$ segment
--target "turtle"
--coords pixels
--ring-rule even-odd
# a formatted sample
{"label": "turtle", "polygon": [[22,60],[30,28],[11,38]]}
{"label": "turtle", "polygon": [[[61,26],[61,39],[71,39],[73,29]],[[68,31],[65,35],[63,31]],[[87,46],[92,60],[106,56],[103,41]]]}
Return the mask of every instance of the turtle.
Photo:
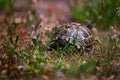
{"label": "turtle", "polygon": [[50,44],[50,47],[53,48],[57,48],[58,46],[63,47],[65,47],[67,44],[72,45],[74,44],[77,49],[82,49],[80,48],[91,46],[93,43],[94,45],[95,39],[95,38],[93,34],[92,33],[89,28],[86,27],[88,26],[79,23],[73,22],[71,23],[69,23],[61,25],[53,34],[52,40]]}

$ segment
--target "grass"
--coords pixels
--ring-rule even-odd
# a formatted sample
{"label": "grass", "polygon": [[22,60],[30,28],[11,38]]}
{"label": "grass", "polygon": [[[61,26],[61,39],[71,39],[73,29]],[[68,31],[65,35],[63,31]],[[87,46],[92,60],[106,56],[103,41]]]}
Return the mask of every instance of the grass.
{"label": "grass", "polygon": [[[42,44],[40,40],[38,38],[34,39],[31,39],[29,43],[30,43],[31,46],[28,46],[27,50],[22,49],[22,47],[19,49],[16,48],[10,45],[14,45],[18,44],[15,42],[19,42],[19,37],[18,39],[16,35],[16,38],[14,42],[13,37],[12,31],[9,30],[9,34],[10,33],[8,36],[9,42],[11,44],[7,45],[4,44],[2,45],[5,50],[4,56],[2,56],[2,60],[1,63],[2,65],[7,64],[10,66],[13,64],[15,65],[15,64],[14,60],[18,59],[16,67],[20,65],[27,67],[28,72],[26,73],[27,72],[23,70],[24,73],[29,74],[25,76],[28,76],[29,78],[30,74],[37,75],[42,75],[44,74],[48,76],[48,77],[55,75],[55,74],[52,75],[52,74],[59,70],[63,72],[67,79],[74,78],[78,78],[78,79],[84,76],[85,77],[89,77],[86,75],[90,75],[92,76],[97,74],[98,73],[102,75],[111,76],[109,75],[118,74],[119,76],[119,71],[120,71],[117,65],[120,61],[120,55],[117,46],[117,42],[118,42],[115,37],[114,39],[109,35],[110,37],[106,37],[108,36],[107,33],[102,39],[101,44],[102,45],[98,50],[94,49],[95,50],[88,52],[90,53],[83,52],[83,55],[80,54],[82,53],[78,51],[74,51],[74,47],[69,46],[71,47],[64,48],[64,50],[60,49],[50,51],[48,50],[47,49],[46,45]],[[7,77],[12,79],[10,74],[16,75],[15,74],[13,69],[13,72],[7,72],[10,73],[5,75],[10,77]],[[12,66],[13,68],[16,66]],[[53,65],[52,66],[52,67],[49,66]],[[11,71],[11,69],[8,70]],[[102,70],[106,69],[105,70],[105,71]],[[2,67],[1,70],[2,72]],[[105,40],[104,38],[105,36]],[[96,54],[97,52],[97,56]],[[16,58],[15,56],[16,54]],[[49,71],[49,75],[48,73]],[[17,44],[14,44],[15,43]],[[100,49],[101,48],[103,49]],[[4,61],[6,62],[3,62]],[[2,79],[2,76],[1,77]]]}
{"label": "grass", "polygon": [[[109,31],[109,34],[103,33],[105,34],[100,33],[104,36],[99,37],[101,38],[101,44],[96,44],[94,45],[94,49],[88,52],[85,52],[84,50],[81,52],[76,50],[76,49],[74,46],[74,44],[70,46],[66,45],[63,49],[58,47],[58,48],[59,49],[50,51],[47,49],[49,44],[50,39],[49,38],[47,43],[46,41],[46,44],[43,44],[39,38],[40,37],[39,33],[36,38],[29,38],[29,41],[28,39],[24,40],[28,42],[23,43],[22,46],[19,46],[22,37],[19,33],[17,34],[13,34],[17,29],[19,25],[20,24],[11,24],[11,25],[8,29],[8,44],[2,44],[2,49],[3,47],[4,52],[3,56],[0,57],[1,61],[0,60],[1,65],[0,72],[1,70],[1,74],[0,78],[4,78],[3,79],[7,77],[10,79],[18,78],[21,76],[23,76],[21,73],[22,71],[25,75],[24,76],[26,76],[25,78],[31,77],[36,78],[33,76],[40,76],[45,75],[49,78],[50,78],[55,75],[56,75],[56,72],[60,71],[64,72],[62,73],[67,79],[71,79],[75,78],[79,79],[85,77],[85,78],[93,76],[100,76],[104,75],[108,77],[108,76],[115,75],[119,75],[120,69],[119,71],[120,54],[118,46],[119,40],[117,37],[112,38],[112,34],[111,36]],[[16,71],[18,71],[19,72],[18,77],[16,75]],[[36,23],[36,28],[38,28],[38,23]],[[7,70],[5,74],[3,74],[4,70]],[[19,66],[23,66],[22,67],[19,71]],[[4,69],[5,65],[9,66]],[[49,37],[50,38],[50,35],[48,35]]]}

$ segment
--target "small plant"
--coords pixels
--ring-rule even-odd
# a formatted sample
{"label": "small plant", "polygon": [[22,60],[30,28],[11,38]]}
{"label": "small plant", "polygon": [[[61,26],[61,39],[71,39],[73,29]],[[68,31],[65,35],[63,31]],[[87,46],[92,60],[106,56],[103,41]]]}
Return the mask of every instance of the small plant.
{"label": "small plant", "polygon": [[[12,58],[14,54],[15,55],[16,55],[20,57],[23,57],[23,54],[20,54],[19,50],[17,50],[17,49],[19,38],[20,37],[19,34],[15,35],[13,33],[17,26],[18,25],[14,23],[15,24],[11,24],[13,25],[9,26],[7,33],[8,37],[8,44],[6,44],[2,43],[3,48],[5,49],[5,53],[6,57],[8,57]],[[13,57],[13,59],[14,59],[14,58]]]}
{"label": "small plant", "polygon": [[17,35],[15,41],[13,38],[12,30],[9,26],[8,31],[8,37],[10,44],[14,45],[14,48],[17,44],[19,39],[19,35]]}

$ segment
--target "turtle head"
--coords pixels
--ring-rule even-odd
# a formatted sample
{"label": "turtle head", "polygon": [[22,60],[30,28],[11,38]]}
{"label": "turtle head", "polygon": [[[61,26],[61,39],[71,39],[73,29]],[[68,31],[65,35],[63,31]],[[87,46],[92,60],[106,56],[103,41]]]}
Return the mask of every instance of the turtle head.
{"label": "turtle head", "polygon": [[100,44],[101,44],[101,40],[99,38],[98,31],[96,27],[91,27],[91,29],[90,29],[92,34],[94,35],[95,41],[96,42]]}

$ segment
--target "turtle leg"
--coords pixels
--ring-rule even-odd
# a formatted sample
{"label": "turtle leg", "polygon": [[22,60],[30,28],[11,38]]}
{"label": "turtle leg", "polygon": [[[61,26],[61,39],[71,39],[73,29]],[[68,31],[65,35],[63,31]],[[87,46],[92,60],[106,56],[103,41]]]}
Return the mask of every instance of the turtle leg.
{"label": "turtle leg", "polygon": [[57,44],[56,40],[51,40],[53,41],[50,41],[48,48],[48,50],[56,49],[58,44]]}
{"label": "turtle leg", "polygon": [[103,53],[103,50],[101,40],[97,37],[95,37],[95,44],[96,42],[99,46],[100,53]]}

